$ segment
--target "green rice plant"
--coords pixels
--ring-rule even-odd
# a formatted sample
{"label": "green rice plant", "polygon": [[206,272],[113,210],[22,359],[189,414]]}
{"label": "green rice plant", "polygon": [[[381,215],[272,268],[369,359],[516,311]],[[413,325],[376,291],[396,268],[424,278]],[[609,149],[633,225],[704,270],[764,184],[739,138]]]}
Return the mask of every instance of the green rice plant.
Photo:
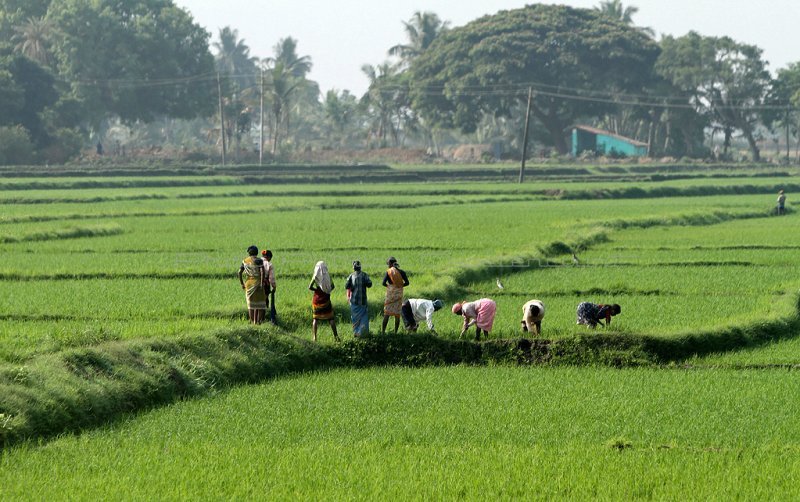
{"label": "green rice plant", "polygon": [[[48,179],[42,190],[8,181],[0,230],[8,236],[51,236],[46,240],[11,240],[0,243],[5,260],[0,264],[0,359],[15,368],[13,375],[31,375],[30,368],[67,365],[83,384],[64,387],[71,412],[56,407],[51,424],[95,425],[74,418],[96,405],[80,397],[98,390],[87,376],[107,377],[111,354],[98,352],[100,346],[194,347],[166,362],[154,358],[156,387],[167,391],[134,399],[133,409],[274,374],[270,367],[240,362],[265,349],[259,342],[235,342],[231,353],[223,356],[213,348],[230,343],[212,334],[245,325],[244,298],[235,275],[247,245],[274,249],[279,284],[277,298],[281,332],[303,346],[310,340],[310,277],[315,261],[327,260],[335,283],[333,302],[341,334],[349,335],[349,312],[343,287],[353,259],[360,259],[376,284],[369,293],[372,330],[376,332],[382,317],[383,289],[380,284],[388,255],[396,256],[411,278],[406,297],[442,297],[449,306],[435,315],[439,345],[420,346],[414,337],[346,343],[334,359],[358,365],[452,363],[456,355],[493,364],[497,361],[548,362],[539,353],[572,364],[631,366],[689,359],[691,364],[726,364],[724,356],[703,355],[722,349],[763,348],[747,351],[753,361],[792,361],[798,279],[793,266],[800,244],[788,229],[795,216],[767,218],[773,198],[764,196],[792,178],[705,179],[622,180],[633,171],[603,173],[594,168],[567,181],[568,172],[522,186],[510,183],[319,184],[243,185],[234,175],[221,186],[205,186],[202,177],[105,178],[108,188],[91,188],[91,178]],[[492,297],[499,305],[490,343],[481,346],[457,340],[462,320],[448,311],[450,302]],[[582,300],[624,305],[610,327],[591,331],[575,324],[575,306]],[[543,338],[526,349],[519,341],[522,303],[535,296],[547,304]],[[611,452],[605,444],[623,438],[622,454],[641,449],[642,439],[623,430],[598,439],[591,451],[603,457]],[[70,238],[64,225],[80,220],[98,221],[92,228],[118,228],[121,232],[99,238]],[[24,426],[20,417],[0,408],[8,435]],[[285,350],[270,355],[298,369],[311,369]],[[109,384],[109,400],[124,398],[123,387]],[[65,381],[51,376],[44,381],[54,393]],[[106,417],[117,417],[123,408],[101,405]],[[266,337],[276,329],[266,325],[251,332]],[[322,329],[322,346],[331,347],[330,331]],[[119,377],[150,384],[132,371]],[[601,192],[616,199],[594,199]],[[584,193],[575,201],[567,194]],[[762,455],[760,462],[777,461]]]}
{"label": "green rice plant", "polygon": [[712,370],[687,371],[642,369],[451,367],[430,369],[350,370],[309,374],[236,389],[214,396],[173,405],[76,436],[64,436],[43,446],[27,443],[3,452],[0,482],[8,499],[64,497],[75,498],[182,499],[221,496],[239,498],[459,498],[481,500],[492,498],[625,498],[691,499],[702,498],[795,498],[797,494],[798,404],[784,397],[798,393],[797,372]]}
{"label": "green rice plant", "polygon": [[[715,214],[734,215],[753,206],[760,197],[738,198],[734,205],[728,197],[657,199],[644,209],[637,201],[507,201],[486,200],[483,195],[439,198],[428,194],[448,193],[420,184],[410,190],[423,195],[390,196],[391,190],[376,196],[374,187],[362,187],[342,205],[337,201],[341,190],[323,186],[315,196],[299,187],[289,187],[288,192],[308,195],[181,199],[181,188],[169,188],[169,199],[121,200],[75,207],[102,220],[107,214],[127,232],[97,240],[40,241],[36,252],[49,255],[45,269],[25,267],[31,253],[24,243],[6,243],[3,251],[9,258],[0,268],[9,297],[20,298],[20,308],[5,305],[10,316],[3,331],[9,334],[28,319],[41,330],[49,314],[79,332],[82,321],[91,334],[99,317],[113,324],[114,337],[127,338],[147,332],[144,323],[163,324],[171,333],[179,326],[197,326],[198,315],[206,326],[227,326],[233,313],[244,310],[235,275],[245,247],[253,242],[275,249],[280,288],[278,299],[285,318],[306,334],[310,293],[306,290],[313,264],[321,258],[329,262],[335,283],[342,287],[353,259],[360,259],[377,282],[382,276],[386,256],[396,255],[413,279],[407,296],[440,296],[450,301],[493,295],[495,277],[515,268],[515,259],[550,266],[536,256],[546,247],[562,242],[559,252],[577,250],[583,260],[593,264],[592,252],[604,252],[608,231],[596,229],[606,221],[636,221],[643,214],[657,214],[648,221],[671,226],[687,216],[686,208],[710,204],[719,208]],[[632,317],[621,318],[619,328],[630,332],[659,334],[717,325],[716,318],[728,318],[736,313],[720,311],[711,319],[696,308],[682,322],[667,314],[650,292],[671,293],[658,277],[662,263],[638,271],[639,280],[629,275],[642,260],[651,260],[650,254],[632,258],[621,274],[594,268],[576,277],[566,289],[543,289],[535,284],[565,281],[555,270],[533,271],[530,279],[523,275],[518,297],[498,298],[501,308],[495,336],[519,335],[519,305],[530,292],[558,295],[560,323],[551,323],[550,333],[558,338],[574,334],[574,306],[585,293],[629,295],[634,307],[657,315],[656,322],[644,315],[631,324]],[[43,279],[71,291],[75,301],[57,304],[57,312],[48,313],[49,299],[32,293]],[[677,263],[694,262],[697,268],[718,262],[747,267],[754,262],[721,258],[698,260],[670,253],[677,265],[671,269],[677,277],[682,269]],[[15,233],[37,228],[40,233],[59,232],[59,221],[8,224],[3,227]],[[248,216],[254,203],[265,208],[261,213],[266,239],[253,234]],[[480,221],[487,218],[495,224],[473,233],[471,226],[441,226],[441,221]],[[382,288],[376,286],[371,293],[373,323],[381,317]],[[459,331],[459,318],[440,314],[444,337]],[[176,284],[185,277],[191,281],[185,285],[194,308],[183,309]],[[112,292],[110,303],[91,296],[110,284],[119,284],[119,296]],[[347,308],[341,288],[334,298],[342,322],[347,323]],[[488,185],[459,185],[458,190],[467,193],[486,193]],[[782,280],[770,272],[764,279],[780,291]],[[162,307],[149,309],[141,298],[151,298]],[[500,193],[519,189],[511,185],[492,188]],[[769,295],[755,298],[754,309],[768,301]],[[614,246],[619,247],[617,236],[627,232],[613,229]],[[532,230],[530,216],[534,214],[538,225]],[[221,194],[233,193],[229,187],[220,187]],[[143,284],[161,284],[157,291]],[[53,204],[52,215],[63,209]],[[22,330],[32,335],[34,327]]]}
{"label": "green rice plant", "polygon": [[88,237],[101,237],[105,236],[118,235],[123,233],[123,228],[118,225],[111,224],[101,225],[62,228],[46,231],[40,231],[14,235],[6,235],[0,236],[0,242],[5,244],[9,243],[58,240],[65,239],[74,239]]}

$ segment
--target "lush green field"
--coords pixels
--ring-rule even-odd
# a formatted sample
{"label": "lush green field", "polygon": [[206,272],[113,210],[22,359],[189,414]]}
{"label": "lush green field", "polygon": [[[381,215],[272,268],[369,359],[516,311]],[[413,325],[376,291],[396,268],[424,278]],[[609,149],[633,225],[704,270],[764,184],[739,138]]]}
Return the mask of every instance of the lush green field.
{"label": "lush green field", "polygon": [[680,499],[793,499],[800,496],[800,408],[794,396],[800,391],[800,374],[783,370],[618,370],[595,368],[460,368],[363,370],[301,375],[169,407],[98,430],[59,439],[42,446],[21,446],[1,454],[0,488],[5,499],[206,499],[434,499],[631,498]]}
{"label": "lush green field", "polygon": [[[260,336],[310,340],[310,277],[316,260],[327,260],[336,286],[333,298],[341,333],[349,335],[349,316],[343,286],[355,258],[377,284],[370,292],[371,329],[378,332],[384,291],[379,284],[388,255],[395,256],[411,278],[406,297],[442,297],[447,303],[489,296],[499,303],[492,338],[518,338],[522,304],[533,297],[545,301],[544,338],[579,343],[607,336],[613,341],[649,339],[705,344],[693,358],[672,357],[666,366],[618,370],[600,367],[372,369],[297,375],[170,406],[71,437],[15,446],[0,451],[0,497],[5,498],[256,498],[662,498],[797,498],[798,442],[795,404],[800,343],[796,337],[800,248],[795,211],[782,218],[771,215],[776,187],[800,185],[796,172],[769,177],[767,170],[654,170],[595,166],[576,176],[554,171],[546,180],[518,184],[493,182],[379,183],[340,184],[247,184],[238,176],[165,176],[4,178],[0,182],[0,386],[67,417],[66,402],[79,402],[83,390],[70,387],[68,400],[59,396],[59,376],[36,373],[55,361],[89,360],[87,369],[65,365],[68,376],[107,372],[102,353],[125,353],[126,344],[146,340],[157,346],[230,331],[247,323],[236,272],[248,244],[275,250],[280,328],[259,327]],[[580,301],[622,304],[622,314],[595,332],[575,324],[575,308]],[[445,309],[435,315],[438,334],[456,340],[462,320]],[[177,362],[204,377],[204,345],[195,352]],[[19,418],[0,396],[0,445],[6,424]],[[147,352],[132,365],[155,367]],[[329,329],[321,329],[322,345],[333,344]]]}
{"label": "lush green field", "polygon": [[[9,221],[0,225],[4,260],[0,267],[0,357],[13,361],[40,351],[102,340],[164,335],[233,325],[241,320],[243,302],[234,274],[248,244],[273,248],[280,282],[278,300],[288,328],[295,331],[307,322],[309,297],[307,286],[315,261],[326,260],[340,289],[354,259],[360,259],[374,279],[381,280],[386,256],[395,255],[411,277],[408,296],[443,296],[449,301],[489,296],[501,302],[496,335],[511,336],[518,332],[519,307],[530,296],[540,297],[550,307],[546,324],[550,336],[566,336],[574,332],[574,309],[579,301],[610,301],[611,295],[626,308],[615,330],[662,335],[785,314],[790,301],[773,301],[799,282],[791,267],[800,248],[800,240],[785,228],[794,217],[768,219],[765,196],[751,195],[605,200],[515,200],[523,195],[500,195],[516,185],[458,185],[461,195],[440,195],[428,185],[401,186],[406,193],[328,195],[326,186],[316,195],[251,195],[226,198],[186,198],[175,188],[167,199],[8,205]],[[572,266],[569,256],[543,257],[542,250],[554,242],[573,243],[581,258],[580,266]],[[458,319],[444,312],[438,315],[444,337],[458,332]],[[453,284],[463,270],[482,270],[483,282]],[[123,198],[137,194],[133,189],[104,190],[88,197]],[[600,231],[611,241],[582,250],[581,240]],[[380,317],[381,286],[375,287],[371,297],[373,323]],[[730,218],[764,216],[707,226],[704,217],[717,214]],[[343,290],[334,299],[340,322],[348,322]],[[63,198],[85,194],[78,189],[54,192]],[[64,215],[92,218],[84,221],[59,221]],[[507,289],[498,291],[494,277],[501,277]],[[554,266],[524,270],[550,261]],[[743,306],[732,300],[737,297],[748,299]],[[713,246],[705,237],[713,230]]]}
{"label": "lush green field", "polygon": [[[6,244],[0,244],[7,259],[0,265],[3,321],[0,325],[0,352],[10,357],[12,340],[61,337],[63,325],[48,327],[49,319],[67,325],[76,340],[84,330],[89,341],[95,341],[99,316],[109,321],[103,329],[105,338],[139,337],[214,326],[228,326],[243,304],[233,275],[246,247],[251,243],[274,249],[281,284],[279,300],[294,328],[306,314],[308,299],[306,284],[316,260],[327,260],[337,283],[342,285],[353,259],[360,259],[369,273],[379,280],[386,256],[395,254],[413,279],[407,295],[443,294],[451,290],[452,276],[464,268],[482,268],[518,257],[535,257],[541,248],[555,241],[577,242],[604,222],[667,225],[676,218],[717,212],[733,217],[767,212],[768,203],[762,195],[658,198],[614,200],[537,200],[519,192],[518,185],[463,184],[434,189],[431,185],[402,185],[404,193],[374,186],[342,197],[340,186],[306,190],[304,195],[240,193],[235,197],[206,197],[196,188],[164,188],[152,198],[125,200],[141,195],[136,189],[108,189],[87,194],[82,190],[47,190],[50,199],[73,199],[70,203],[8,204],[6,223],[0,225]],[[570,283],[568,290],[582,291],[603,286],[597,280],[614,285],[628,281],[581,268],[543,271],[532,284]],[[568,319],[581,295],[564,296],[565,288],[535,286],[519,293],[555,292],[553,317]],[[509,306],[498,319],[503,335],[515,332],[517,312]],[[500,292],[490,282],[464,290],[464,294],[492,296]],[[374,317],[380,316],[380,286],[372,293]],[[643,323],[632,324],[634,330],[649,322],[653,332],[665,327],[643,316]],[[669,280],[642,270],[647,283]],[[758,312],[768,300],[764,296],[749,310]],[[631,290],[635,293],[659,288],[643,284]],[[336,298],[339,312],[345,314],[343,294]],[[32,268],[30,262],[46,255],[46,262]],[[448,190],[456,190],[458,195],[439,195]],[[641,253],[641,259],[651,260],[651,253]],[[6,192],[11,198],[20,192]]]}

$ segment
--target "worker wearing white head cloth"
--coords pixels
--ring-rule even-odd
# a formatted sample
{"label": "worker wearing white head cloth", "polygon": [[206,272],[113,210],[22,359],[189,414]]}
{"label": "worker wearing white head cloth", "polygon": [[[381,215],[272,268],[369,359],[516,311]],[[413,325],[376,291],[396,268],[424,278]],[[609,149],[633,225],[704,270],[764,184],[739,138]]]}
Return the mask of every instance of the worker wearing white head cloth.
{"label": "worker wearing white head cloth", "polygon": [[541,335],[541,322],[545,314],[545,308],[543,302],[535,299],[527,302],[522,306],[523,317],[521,323],[523,332],[529,332],[536,336]]}

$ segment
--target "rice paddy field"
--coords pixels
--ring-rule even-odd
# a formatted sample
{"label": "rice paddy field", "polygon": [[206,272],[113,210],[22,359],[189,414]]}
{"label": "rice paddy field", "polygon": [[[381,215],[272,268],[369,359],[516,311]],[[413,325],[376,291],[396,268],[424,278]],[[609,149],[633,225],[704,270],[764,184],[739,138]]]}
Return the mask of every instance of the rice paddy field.
{"label": "rice paddy field", "polygon": [[[597,339],[684,343],[683,353],[640,367],[610,367],[597,360],[576,364],[339,368],[293,373],[249,385],[215,386],[200,397],[153,407],[146,403],[97,426],[19,441],[0,449],[0,499],[383,499],[654,498],[658,499],[797,498],[800,461],[798,309],[800,237],[791,187],[800,187],[797,169],[652,166],[590,167],[531,170],[524,185],[504,181],[508,175],[484,166],[452,168],[423,180],[430,165],[364,171],[358,183],[304,181],[255,171],[153,176],[143,173],[27,177],[0,172],[0,432],[26,418],[16,409],[35,385],[26,374],[65,355],[118,350],[126,344],[166,344],[246,329],[246,312],[236,273],[249,244],[274,250],[280,326],[262,325],[249,331],[256,337],[310,344],[310,279],[316,260],[327,261],[335,284],[333,301],[340,333],[351,339],[344,284],[353,260],[359,259],[375,284],[369,293],[372,334],[379,337],[386,257],[395,256],[411,280],[405,297],[443,298],[448,306],[433,317],[439,338],[457,341],[462,320],[448,311],[452,302],[487,297],[497,301],[498,313],[490,340],[520,339],[521,304],[536,297],[546,304],[542,339],[580,344]],[[594,332],[575,323],[575,308],[580,301],[621,304],[622,314]],[[775,217],[774,202],[779,188],[787,188],[790,213]],[[335,345],[327,325],[320,328],[320,346]],[[43,403],[59,413],[58,388]]]}

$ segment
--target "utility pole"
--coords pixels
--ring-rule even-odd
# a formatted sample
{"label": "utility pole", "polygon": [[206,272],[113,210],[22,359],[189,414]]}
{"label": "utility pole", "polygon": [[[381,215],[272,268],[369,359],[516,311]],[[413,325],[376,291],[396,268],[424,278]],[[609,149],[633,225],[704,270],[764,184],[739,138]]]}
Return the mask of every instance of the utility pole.
{"label": "utility pole", "polygon": [[524,133],[523,144],[522,157],[519,175],[519,183],[522,184],[524,180],[524,174],[528,143],[529,123],[531,107],[532,97],[532,89],[533,88],[529,87],[529,91],[527,103],[526,118]]}
{"label": "utility pole", "polygon": [[261,68],[260,89],[260,132],[259,155],[259,166],[263,165],[262,164],[263,155],[264,135],[264,75],[263,68]]}
{"label": "utility pole", "polygon": [[788,164],[790,154],[790,141],[789,124],[790,108],[787,104],[785,115],[785,124],[786,146],[786,152],[787,150],[786,158]]}
{"label": "utility pole", "polygon": [[218,95],[219,101],[219,111],[221,127],[222,147],[222,165],[225,166],[226,162],[226,146],[225,127],[225,123],[223,101],[222,96],[220,76],[219,72],[217,72]]}

